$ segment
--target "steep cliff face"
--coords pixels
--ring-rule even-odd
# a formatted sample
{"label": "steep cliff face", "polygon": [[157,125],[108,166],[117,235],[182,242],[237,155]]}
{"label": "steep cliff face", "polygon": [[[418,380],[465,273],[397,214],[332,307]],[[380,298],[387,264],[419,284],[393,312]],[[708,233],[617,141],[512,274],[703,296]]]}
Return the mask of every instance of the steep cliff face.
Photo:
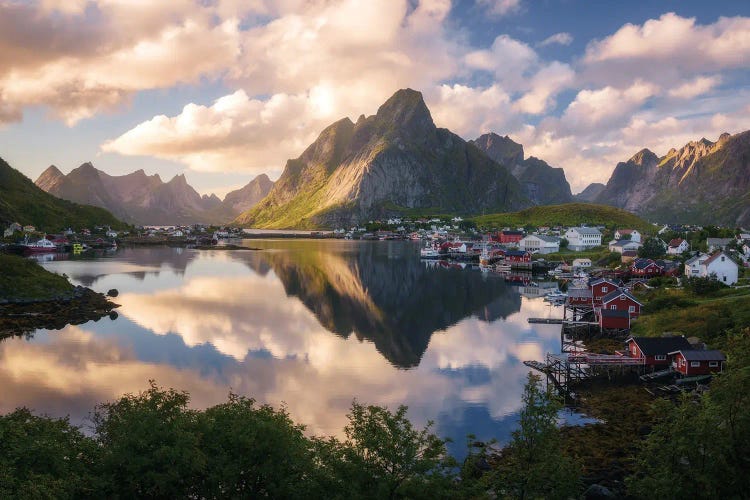
{"label": "steep cliff face", "polygon": [[[34,182],[37,186],[55,196],[79,203],[83,203],[105,208],[128,222],[138,224],[160,224],[227,223],[242,212],[241,207],[255,204],[263,189],[258,189],[256,179],[243,188],[232,193],[230,201],[226,204],[214,194],[202,196],[189,185],[184,175],[178,175],[166,183],[157,175],[148,176],[142,169],[123,176],[112,176],[95,168],[91,163],[85,163],[65,175],[52,165]],[[272,182],[264,176],[267,182]]]}
{"label": "steep cliff face", "polygon": [[502,137],[494,133],[483,135],[471,142],[493,160],[508,168],[523,188],[523,193],[534,205],[543,205],[565,203],[572,202],[572,195],[563,169],[552,167],[542,160],[534,157],[524,158],[523,146],[515,142],[507,136]]}
{"label": "steep cliff face", "polygon": [[274,184],[265,173],[256,177],[241,189],[230,192],[226,195],[223,204],[237,215],[251,208],[267,196]]}
{"label": "steep cliff face", "polygon": [[609,204],[630,210],[660,222],[679,222],[705,224],[746,225],[750,222],[750,130],[736,135],[722,134],[715,143],[705,139],[690,142],[678,150],[673,148],[665,156],[658,158],[648,150],[644,150],[625,163],[618,164],[604,191],[596,198],[596,202]]}
{"label": "steep cliff face", "polygon": [[332,226],[347,226],[409,208],[432,209],[465,214],[509,210],[528,204],[515,178],[502,166],[491,160],[474,146],[447,130],[436,128],[420,93],[407,88],[399,91],[380,107],[376,115],[359,119],[356,124],[346,117],[326,128],[299,158],[287,162],[284,172],[266,198],[255,207],[239,216],[235,222],[245,226],[277,228]]}

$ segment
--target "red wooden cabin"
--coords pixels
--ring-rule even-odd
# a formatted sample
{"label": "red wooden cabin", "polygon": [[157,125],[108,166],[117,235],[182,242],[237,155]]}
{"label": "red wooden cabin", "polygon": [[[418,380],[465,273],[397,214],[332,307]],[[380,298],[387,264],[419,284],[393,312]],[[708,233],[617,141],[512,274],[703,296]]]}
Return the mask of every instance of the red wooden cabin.
{"label": "red wooden cabin", "polygon": [[645,358],[645,365],[653,369],[657,368],[661,369],[670,366],[669,353],[679,351],[685,351],[693,349],[691,345],[684,336],[674,336],[672,337],[630,337],[625,342],[627,350],[627,354],[632,357],[641,358]]}
{"label": "red wooden cabin", "polygon": [[680,350],[669,353],[669,358],[673,368],[685,376],[695,376],[708,374],[722,372],[726,358],[722,352],[717,350],[690,350]]}

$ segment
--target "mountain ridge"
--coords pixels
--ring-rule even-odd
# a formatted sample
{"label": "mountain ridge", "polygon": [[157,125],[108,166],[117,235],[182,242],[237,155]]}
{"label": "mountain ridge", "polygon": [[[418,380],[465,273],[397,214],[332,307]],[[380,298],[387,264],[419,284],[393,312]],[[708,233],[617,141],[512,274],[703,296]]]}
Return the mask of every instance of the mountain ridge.
{"label": "mountain ridge", "polygon": [[401,88],[380,107],[376,114],[368,117],[361,116],[355,123],[346,117],[326,127],[298,158],[288,160],[283,173],[267,197],[256,206],[234,220],[238,225],[268,228],[288,228],[345,227],[412,208],[437,209],[466,214],[492,210],[522,208],[530,203],[521,193],[521,186],[506,168],[492,160],[476,147],[446,129],[437,128],[420,92]]}
{"label": "mountain ridge", "polygon": [[640,151],[627,161],[618,163],[604,189],[593,201],[619,207],[660,222],[677,223],[740,225],[750,224],[750,130],[733,135],[722,133],[715,143],[705,138],[689,142],[679,149],[671,148],[667,154],[661,157],[646,149]]}
{"label": "mountain ridge", "polygon": [[[148,224],[165,225],[169,224],[228,223],[241,212],[234,205],[246,206],[259,201],[258,197],[270,190],[268,183],[274,184],[263,173],[264,181],[257,187],[256,177],[245,186],[227,194],[233,202],[226,205],[216,194],[201,195],[189,184],[184,174],[175,175],[165,183],[158,174],[147,175],[143,169],[119,176],[111,175],[94,167],[92,163],[85,162],[65,175],[54,164],[47,168],[37,179],[35,184],[52,195],[72,201],[105,208],[128,222],[141,225]],[[242,199],[246,190],[255,197],[250,200]]]}

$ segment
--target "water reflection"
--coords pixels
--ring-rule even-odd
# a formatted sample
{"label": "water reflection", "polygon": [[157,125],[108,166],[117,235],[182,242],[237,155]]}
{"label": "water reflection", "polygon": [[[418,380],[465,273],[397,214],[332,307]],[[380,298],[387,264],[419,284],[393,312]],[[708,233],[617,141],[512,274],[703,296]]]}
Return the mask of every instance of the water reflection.
{"label": "water reflection", "polygon": [[23,404],[54,415],[70,414],[74,421],[82,421],[95,403],[145,388],[148,379],[190,391],[196,408],[221,402],[230,390],[274,404],[286,402],[293,416],[316,433],[340,433],[351,399],[392,406],[406,403],[415,422],[437,420],[439,432],[452,437],[460,448],[467,432],[504,439],[515,421],[526,370],[520,360],[542,358],[544,353],[558,348],[559,330],[553,325],[528,325],[527,317],[558,314],[540,299],[527,299],[501,280],[476,271],[426,267],[417,260],[414,246],[402,243],[252,241],[252,245],[265,247],[263,251],[177,251],[168,248],[132,250],[92,262],[69,261],[44,264],[79,281],[94,275],[94,289],[119,288],[120,319],[69,327],[59,332],[37,332],[33,340],[13,339],[0,343],[0,412]]}

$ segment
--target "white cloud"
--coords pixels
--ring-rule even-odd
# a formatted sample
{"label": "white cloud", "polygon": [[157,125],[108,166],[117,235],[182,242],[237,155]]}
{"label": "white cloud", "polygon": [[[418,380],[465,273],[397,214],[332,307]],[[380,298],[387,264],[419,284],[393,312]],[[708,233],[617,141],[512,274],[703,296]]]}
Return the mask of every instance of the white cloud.
{"label": "white cloud", "polygon": [[566,46],[571,44],[573,40],[573,36],[569,33],[565,32],[561,32],[552,35],[537,44],[538,47],[542,47],[554,44],[564,45]]}
{"label": "white cloud", "polygon": [[702,95],[710,91],[721,83],[721,77],[719,76],[705,77],[701,76],[669,90],[668,94],[673,97],[684,99],[691,99],[700,95]]}
{"label": "white cloud", "polygon": [[501,17],[517,13],[522,9],[522,4],[521,0],[478,0],[478,4],[485,9],[486,12],[493,16]]}

